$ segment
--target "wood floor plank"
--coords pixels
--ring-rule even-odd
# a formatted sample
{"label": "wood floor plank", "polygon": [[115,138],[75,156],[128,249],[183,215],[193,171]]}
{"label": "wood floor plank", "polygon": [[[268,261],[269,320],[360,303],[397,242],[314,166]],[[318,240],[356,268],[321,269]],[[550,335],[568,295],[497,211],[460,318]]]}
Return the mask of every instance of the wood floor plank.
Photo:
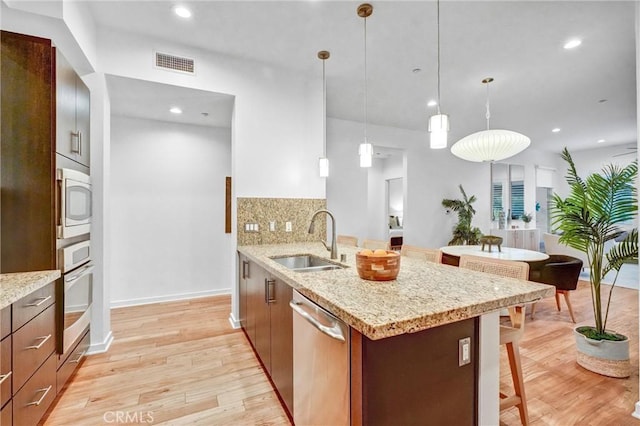
{"label": "wood floor plank", "polygon": [[[112,327],[115,339],[108,353],[88,357],[46,420],[45,425],[93,425],[105,423],[103,416],[110,411],[124,411],[134,413],[152,413],[155,424],[176,425],[286,425],[290,423],[243,333],[230,327],[227,320],[231,301],[227,295],[199,299],[116,309],[112,310]],[[627,335],[632,339],[631,347],[633,374],[629,379],[612,379],[588,372],[576,364],[572,331],[575,325],[571,322],[565,304],[558,313],[553,297],[537,303],[535,320],[527,319],[521,353],[531,424],[535,426],[604,425],[634,425],[640,423],[629,415],[638,399],[638,295],[637,290],[619,288],[614,291],[609,327]],[[581,281],[578,289],[571,295],[577,322],[587,324],[593,322],[588,284]],[[500,420],[502,426],[521,424],[516,408],[501,413]],[[501,383],[506,387],[510,382],[506,355],[501,355]]]}

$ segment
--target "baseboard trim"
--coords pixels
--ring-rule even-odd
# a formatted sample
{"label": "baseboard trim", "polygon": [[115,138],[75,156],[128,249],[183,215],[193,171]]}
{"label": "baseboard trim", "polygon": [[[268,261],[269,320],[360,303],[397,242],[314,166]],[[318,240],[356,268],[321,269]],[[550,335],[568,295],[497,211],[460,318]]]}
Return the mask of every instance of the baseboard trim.
{"label": "baseboard trim", "polygon": [[640,401],[635,403],[635,410],[632,414],[633,417],[640,419]]}
{"label": "baseboard trim", "polygon": [[87,351],[87,355],[92,355],[107,352],[109,348],[113,341],[113,335],[110,330],[107,336],[103,342],[92,344],[91,343]]}
{"label": "baseboard trim", "polygon": [[237,329],[241,328],[241,324],[239,320],[235,318],[233,312],[230,312],[229,317],[229,321],[232,327],[232,328]]}
{"label": "baseboard trim", "polygon": [[136,306],[156,303],[178,301],[182,300],[199,298],[220,295],[231,294],[231,289],[221,289],[219,290],[210,290],[198,292],[183,293],[159,296],[144,298],[113,301],[110,304],[111,309],[116,308]]}

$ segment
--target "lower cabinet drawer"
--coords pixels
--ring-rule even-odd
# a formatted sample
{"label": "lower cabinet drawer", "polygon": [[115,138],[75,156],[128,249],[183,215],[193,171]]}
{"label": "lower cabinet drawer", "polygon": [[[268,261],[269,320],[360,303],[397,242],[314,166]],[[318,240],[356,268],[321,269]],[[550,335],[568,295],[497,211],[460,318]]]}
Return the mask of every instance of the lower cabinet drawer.
{"label": "lower cabinet drawer", "polygon": [[55,283],[51,283],[13,303],[12,308],[12,330],[14,333],[21,327],[52,304],[55,302]]}
{"label": "lower cabinet drawer", "polygon": [[13,404],[14,417],[19,420],[19,424],[27,426],[36,425],[45,413],[56,397],[56,357],[53,353],[14,397]]}
{"label": "lower cabinet drawer", "polygon": [[13,378],[11,357],[12,359],[12,339],[10,335],[0,342],[0,408],[11,398],[12,392],[12,382]]}
{"label": "lower cabinet drawer", "polygon": [[75,370],[83,360],[88,349],[90,337],[89,332],[87,332],[69,356],[64,362],[57,372],[57,387],[58,391],[61,391],[63,387]]}
{"label": "lower cabinet drawer", "polygon": [[0,412],[0,425],[12,426],[12,403],[10,400],[10,402],[6,404],[7,405],[3,407]]}
{"label": "lower cabinet drawer", "polygon": [[14,395],[27,381],[42,364],[55,350],[55,304],[49,307],[13,334],[13,391]]}

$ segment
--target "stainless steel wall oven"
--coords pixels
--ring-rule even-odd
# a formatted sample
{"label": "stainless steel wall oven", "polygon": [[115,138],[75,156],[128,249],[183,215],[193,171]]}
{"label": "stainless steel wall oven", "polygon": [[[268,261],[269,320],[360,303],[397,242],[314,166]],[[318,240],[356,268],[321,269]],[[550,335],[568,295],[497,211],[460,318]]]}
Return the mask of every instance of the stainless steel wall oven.
{"label": "stainless steel wall oven", "polygon": [[56,292],[58,311],[58,352],[62,354],[60,358],[64,360],[68,353],[85,333],[90,326],[93,289],[93,270],[94,266],[91,262],[91,249],[90,240],[84,240],[59,249],[58,254],[60,267],[63,274],[62,279],[58,281]]}

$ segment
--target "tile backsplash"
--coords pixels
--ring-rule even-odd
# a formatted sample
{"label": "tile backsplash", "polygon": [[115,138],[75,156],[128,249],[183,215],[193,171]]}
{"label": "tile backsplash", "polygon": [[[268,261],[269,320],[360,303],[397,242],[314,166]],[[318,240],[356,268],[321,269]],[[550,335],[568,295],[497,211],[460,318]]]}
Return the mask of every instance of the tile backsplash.
{"label": "tile backsplash", "polygon": [[[318,241],[326,235],[326,215],[321,215],[316,219],[315,232],[311,234],[307,233],[311,217],[316,210],[326,208],[326,199],[270,198],[237,198],[237,245],[254,245]],[[289,221],[291,225],[291,231],[287,233],[286,226]]]}

